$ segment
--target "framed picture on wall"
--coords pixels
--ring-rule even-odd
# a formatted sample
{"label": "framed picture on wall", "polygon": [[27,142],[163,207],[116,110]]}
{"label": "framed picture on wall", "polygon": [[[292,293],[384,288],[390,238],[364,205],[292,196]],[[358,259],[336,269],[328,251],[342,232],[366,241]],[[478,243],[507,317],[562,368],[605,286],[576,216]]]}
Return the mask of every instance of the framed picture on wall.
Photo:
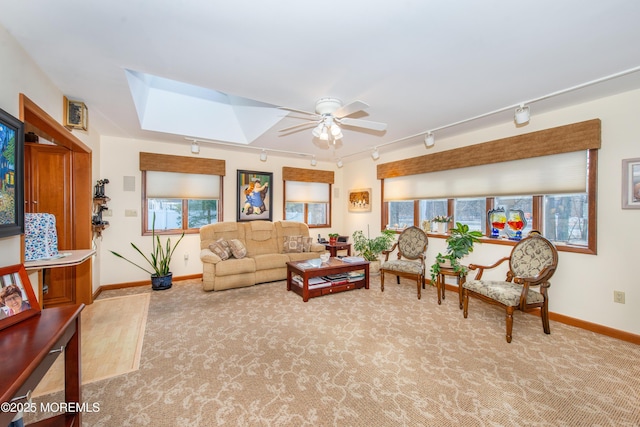
{"label": "framed picture on wall", "polygon": [[640,209],[640,158],[634,158],[632,159],[626,159],[622,160],[622,209]]}
{"label": "framed picture on wall", "polygon": [[237,170],[237,222],[244,221],[263,220],[272,221],[272,212],[273,190],[272,186],[273,182],[273,173],[242,170]]}
{"label": "framed picture on wall", "polygon": [[0,330],[40,313],[40,307],[35,295],[24,266],[20,264],[0,268]]}
{"label": "framed picture on wall", "polygon": [[88,130],[88,109],[85,102],[70,100],[63,96],[64,116],[64,126],[71,129],[75,129]]}
{"label": "framed picture on wall", "polygon": [[349,190],[348,207],[349,212],[371,212],[371,188],[367,188],[365,189],[359,189]]}
{"label": "framed picture on wall", "polygon": [[24,123],[0,108],[0,238],[22,234],[24,229]]}

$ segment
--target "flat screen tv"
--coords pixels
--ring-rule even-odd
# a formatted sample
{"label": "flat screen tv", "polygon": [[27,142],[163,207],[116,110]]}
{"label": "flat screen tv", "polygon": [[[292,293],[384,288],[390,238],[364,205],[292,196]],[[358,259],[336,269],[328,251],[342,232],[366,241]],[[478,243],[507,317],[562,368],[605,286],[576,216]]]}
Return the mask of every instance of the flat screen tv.
{"label": "flat screen tv", "polygon": [[22,234],[24,230],[24,123],[0,108],[0,238]]}

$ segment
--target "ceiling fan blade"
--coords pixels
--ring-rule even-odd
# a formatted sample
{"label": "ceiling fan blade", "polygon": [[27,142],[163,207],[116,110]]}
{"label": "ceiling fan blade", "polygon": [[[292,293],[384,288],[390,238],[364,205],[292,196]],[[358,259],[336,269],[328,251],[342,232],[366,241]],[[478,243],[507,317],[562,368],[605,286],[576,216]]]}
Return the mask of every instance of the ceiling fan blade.
{"label": "ceiling fan blade", "polygon": [[343,106],[337,109],[333,114],[336,117],[340,118],[348,116],[356,112],[361,111],[367,109],[369,105],[361,101],[357,100]]}
{"label": "ceiling fan blade", "polygon": [[307,121],[309,122],[301,123],[287,127],[288,128],[279,129],[279,132],[285,132],[296,129],[300,128],[316,126],[319,122],[320,121]]}
{"label": "ceiling fan blade", "polygon": [[320,116],[316,113],[309,112],[307,111],[301,110],[285,107],[278,107],[276,108],[286,110],[288,111],[295,112],[307,115],[316,116]]}
{"label": "ceiling fan blade", "polygon": [[378,131],[384,131],[387,127],[387,123],[376,122],[367,120],[344,117],[338,120],[341,125],[356,127],[364,128],[373,130]]}

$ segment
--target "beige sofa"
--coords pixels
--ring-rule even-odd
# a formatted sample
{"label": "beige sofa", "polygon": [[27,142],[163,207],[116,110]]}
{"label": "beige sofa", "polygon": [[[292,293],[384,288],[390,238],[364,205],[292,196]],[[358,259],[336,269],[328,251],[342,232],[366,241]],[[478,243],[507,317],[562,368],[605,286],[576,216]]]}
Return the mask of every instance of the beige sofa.
{"label": "beige sofa", "polygon": [[[203,264],[203,289],[208,292],[248,286],[260,283],[287,279],[286,262],[318,258],[325,250],[324,245],[312,242],[308,227],[305,223],[290,221],[252,221],[248,222],[224,222],[206,225],[200,228],[201,249],[200,258]],[[237,257],[233,255],[226,259],[216,254],[221,252],[220,246],[226,242],[235,246]],[[246,249],[246,255],[243,255],[242,246]]]}

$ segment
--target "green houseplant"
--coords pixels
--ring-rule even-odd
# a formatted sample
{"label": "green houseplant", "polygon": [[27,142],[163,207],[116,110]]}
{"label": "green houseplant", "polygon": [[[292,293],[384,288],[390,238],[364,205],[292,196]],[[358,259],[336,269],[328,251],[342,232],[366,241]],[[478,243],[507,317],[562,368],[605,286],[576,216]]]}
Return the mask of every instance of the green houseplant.
{"label": "green houseplant", "polygon": [[352,236],[354,240],[353,247],[366,261],[379,261],[379,257],[382,252],[390,248],[395,238],[396,233],[392,230],[385,229],[380,236],[372,239],[364,235],[363,231],[359,230],[354,232]]}
{"label": "green houseplant", "polygon": [[152,225],[152,251],[147,257],[132,241],[130,244],[144,259],[149,264],[150,268],[146,268],[126,258],[122,255],[114,251],[109,252],[137,267],[151,275],[152,289],[157,290],[169,289],[172,285],[172,275],[170,268],[171,259],[176,248],[184,236],[184,231],[176,243],[172,248],[170,238],[167,238],[165,245],[161,244],[160,237],[155,234],[155,215],[154,213]]}
{"label": "green houseplant", "polygon": [[474,244],[480,242],[480,238],[484,235],[479,231],[470,231],[468,225],[456,221],[456,227],[449,229],[449,235],[446,240],[447,246],[446,254],[438,253],[436,257],[435,262],[431,267],[431,283],[435,285],[437,276],[440,272],[440,268],[448,261],[455,272],[465,274],[467,269],[459,263],[459,260],[473,251]]}
{"label": "green houseplant", "polygon": [[337,242],[337,238],[338,240],[339,234],[337,233],[329,233],[328,236],[329,236],[329,240],[331,245],[335,245]]}

